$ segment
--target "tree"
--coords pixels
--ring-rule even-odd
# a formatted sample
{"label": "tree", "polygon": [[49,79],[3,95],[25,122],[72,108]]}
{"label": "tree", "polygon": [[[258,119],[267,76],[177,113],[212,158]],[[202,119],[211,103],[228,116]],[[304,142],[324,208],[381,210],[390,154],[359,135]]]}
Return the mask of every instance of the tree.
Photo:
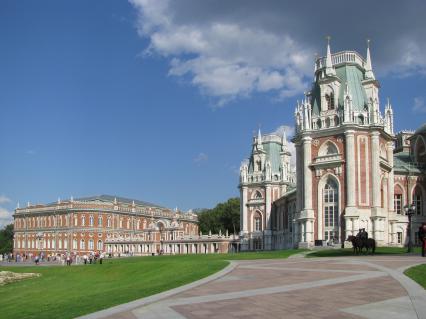
{"label": "tree", "polygon": [[1,230],[0,231],[0,254],[8,253],[12,252],[13,248],[13,224],[10,224],[6,226]]}
{"label": "tree", "polygon": [[221,230],[224,234],[227,230],[230,234],[234,233],[239,233],[240,229],[240,202],[239,198],[230,198],[229,200],[223,203],[219,203],[212,209],[207,209],[200,213],[198,216],[200,231],[204,233],[208,233],[210,231],[217,234]]}

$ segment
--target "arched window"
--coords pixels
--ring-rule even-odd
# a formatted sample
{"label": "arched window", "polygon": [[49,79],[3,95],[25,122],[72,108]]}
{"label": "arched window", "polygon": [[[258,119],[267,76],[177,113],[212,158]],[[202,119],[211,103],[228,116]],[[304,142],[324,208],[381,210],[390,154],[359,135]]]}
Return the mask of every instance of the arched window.
{"label": "arched window", "polygon": [[94,248],[94,243],[93,239],[90,239],[88,245],[89,245],[88,249],[89,247],[89,250],[93,250]]}
{"label": "arched window", "polygon": [[338,149],[335,144],[329,141],[321,145],[321,146],[319,150],[319,156],[323,156],[337,154],[339,153]]}
{"label": "arched window", "polygon": [[107,227],[109,227],[110,229],[111,225],[111,216],[108,216],[107,221]]}
{"label": "arched window", "polygon": [[333,110],[334,108],[334,95],[332,92],[328,94],[325,94],[325,98],[327,105],[327,110]]}
{"label": "arched window", "polygon": [[420,188],[418,187],[420,186],[416,186],[415,191],[414,189],[412,201],[414,204],[416,208],[416,215],[423,215],[422,198],[422,193]]}
{"label": "arched window", "polygon": [[256,191],[254,195],[254,199],[262,199],[262,195],[260,191]]}
{"label": "arched window", "polygon": [[394,210],[396,214],[402,214],[403,212],[403,191],[400,185],[395,185],[394,190]]}
{"label": "arched window", "polygon": [[254,218],[254,231],[262,231],[262,215],[258,212],[256,212]]}
{"label": "arched window", "polygon": [[98,226],[101,227],[102,227],[103,222],[103,218],[102,215],[99,215],[98,218]]}
{"label": "arched window", "polygon": [[93,215],[90,215],[89,218],[89,225],[92,226],[94,225],[94,219]]}
{"label": "arched window", "polygon": [[81,239],[80,244],[80,249],[83,250],[85,249],[85,240],[83,239]]}
{"label": "arched window", "polygon": [[325,237],[324,237],[326,241],[337,241],[339,236],[339,222],[338,201],[339,199],[338,186],[335,180],[331,178],[329,178],[323,190],[323,201],[324,217]]}
{"label": "arched window", "polygon": [[81,226],[85,226],[85,215],[82,215],[81,220]]}
{"label": "arched window", "polygon": [[76,250],[77,248],[77,241],[75,238],[73,241],[73,249]]}
{"label": "arched window", "polygon": [[98,250],[102,251],[103,249],[103,245],[102,240],[98,240],[97,245],[97,250]]}
{"label": "arched window", "polygon": [[261,161],[258,161],[256,162],[257,166],[257,171],[261,171],[262,170]]}

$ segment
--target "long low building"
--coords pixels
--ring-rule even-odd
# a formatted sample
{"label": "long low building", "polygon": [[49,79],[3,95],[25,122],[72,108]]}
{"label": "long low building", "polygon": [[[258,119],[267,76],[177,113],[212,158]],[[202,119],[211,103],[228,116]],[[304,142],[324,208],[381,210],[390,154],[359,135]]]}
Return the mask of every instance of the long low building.
{"label": "long low building", "polygon": [[217,235],[202,236],[199,232],[198,222],[196,214],[171,210],[151,203],[120,197],[105,195],[65,200],[48,204],[28,205],[24,208],[16,208],[14,215],[14,250],[15,254],[35,255],[42,254],[46,256],[65,253],[86,254],[91,252],[128,253],[140,255],[163,252],[172,253],[195,253],[228,252],[228,249],[238,250],[236,237]]}

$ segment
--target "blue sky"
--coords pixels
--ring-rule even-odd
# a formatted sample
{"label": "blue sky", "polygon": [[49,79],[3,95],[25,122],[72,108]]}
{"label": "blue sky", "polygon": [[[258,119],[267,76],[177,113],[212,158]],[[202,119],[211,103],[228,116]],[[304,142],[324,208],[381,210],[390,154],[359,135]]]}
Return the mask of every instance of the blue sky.
{"label": "blue sky", "polygon": [[372,9],[375,15],[365,14],[366,23],[359,27],[336,28],[328,24],[301,26],[300,22],[307,14],[302,5],[281,1],[253,2],[249,1],[242,3],[182,1],[176,2],[139,0],[127,1],[1,1],[0,9],[0,223],[8,219],[17,202],[45,203],[64,198],[103,194],[115,194],[184,209],[210,207],[233,196],[238,196],[238,168],[242,160],[249,155],[252,134],[261,125],[263,132],[271,132],[286,124],[291,132],[295,102],[308,89],[312,76],[314,53],[325,54],[324,35],[332,34],[332,51],[356,50],[365,56],[365,38],[371,36],[373,65],[381,86],[382,109],[386,98],[390,96],[394,108],[396,129],[414,129],[425,121],[426,61],[424,55],[425,19],[415,19],[412,7],[391,2],[386,13]]}

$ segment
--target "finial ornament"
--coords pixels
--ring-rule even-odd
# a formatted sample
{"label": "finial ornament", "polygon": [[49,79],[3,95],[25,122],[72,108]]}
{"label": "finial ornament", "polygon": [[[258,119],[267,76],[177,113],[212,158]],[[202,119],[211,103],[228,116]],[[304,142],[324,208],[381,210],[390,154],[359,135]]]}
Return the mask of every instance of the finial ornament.
{"label": "finial ornament", "polygon": [[367,46],[369,49],[370,45],[370,39],[368,38],[366,40],[367,42]]}
{"label": "finial ornament", "polygon": [[330,45],[331,36],[327,35],[326,38],[328,46],[329,45]]}

